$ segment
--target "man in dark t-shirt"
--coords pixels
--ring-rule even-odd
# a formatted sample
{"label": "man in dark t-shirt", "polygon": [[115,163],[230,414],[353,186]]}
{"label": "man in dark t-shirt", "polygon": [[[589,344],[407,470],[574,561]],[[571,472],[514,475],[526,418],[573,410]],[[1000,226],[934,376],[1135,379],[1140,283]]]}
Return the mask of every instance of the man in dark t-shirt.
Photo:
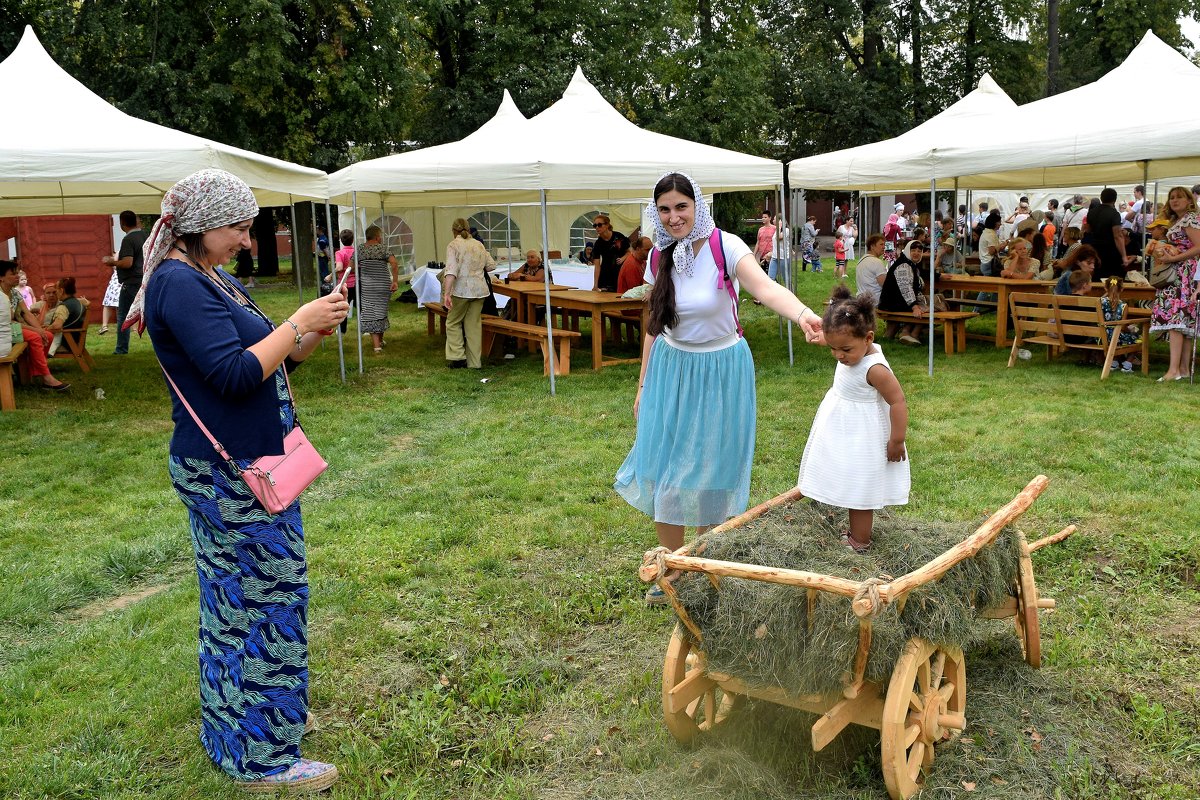
{"label": "man in dark t-shirt", "polygon": [[141,228],[140,221],[134,212],[127,210],[120,213],[120,227],[125,234],[116,257],[107,256],[102,260],[113,267],[121,287],[118,310],[116,347],[113,354],[128,354],[129,331],[122,328],[132,303],[142,285],[143,247],[147,237],[147,232]]}
{"label": "man in dark t-shirt", "polygon": [[1124,238],[1121,234],[1123,218],[1115,205],[1117,197],[1117,191],[1110,187],[1103,190],[1100,197],[1100,205],[1090,210],[1087,216],[1087,225],[1091,235],[1091,243],[1100,256],[1100,262],[1094,274],[1094,279],[1100,282],[1111,276],[1125,277],[1126,271],[1126,257]]}
{"label": "man in dark t-shirt", "polygon": [[629,249],[629,240],[621,233],[613,230],[610,219],[606,214],[600,214],[595,217],[593,224],[597,234],[597,239],[593,246],[591,257],[594,268],[594,287],[599,291],[616,292],[618,283],[621,263]]}

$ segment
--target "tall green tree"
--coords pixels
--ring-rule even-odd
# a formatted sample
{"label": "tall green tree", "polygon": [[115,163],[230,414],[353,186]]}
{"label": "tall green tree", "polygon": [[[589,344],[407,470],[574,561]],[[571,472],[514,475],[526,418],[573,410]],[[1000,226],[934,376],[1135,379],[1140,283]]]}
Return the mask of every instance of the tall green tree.
{"label": "tall green tree", "polygon": [[1200,3],[1195,0],[1156,0],[1149,2],[1134,0],[1059,0],[1059,25],[1061,48],[1061,66],[1060,89],[1068,89],[1094,81],[1121,63],[1149,30],[1174,47],[1181,48],[1187,45],[1178,22],[1181,17],[1194,16],[1200,11]]}

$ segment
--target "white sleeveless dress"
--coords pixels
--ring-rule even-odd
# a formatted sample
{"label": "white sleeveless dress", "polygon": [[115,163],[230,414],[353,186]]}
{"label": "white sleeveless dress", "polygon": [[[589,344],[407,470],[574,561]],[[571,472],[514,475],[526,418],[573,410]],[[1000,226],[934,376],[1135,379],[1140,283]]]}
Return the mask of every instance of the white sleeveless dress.
{"label": "white sleeveless dress", "polygon": [[805,497],[837,507],[859,510],[874,510],[889,506],[907,504],[910,486],[909,461],[891,462],[887,460],[886,448],[890,433],[890,407],[879,392],[867,382],[867,372],[875,364],[891,369],[878,344],[874,344],[871,351],[855,366],[837,365],[833,384],[818,409],[801,461],[798,486]]}

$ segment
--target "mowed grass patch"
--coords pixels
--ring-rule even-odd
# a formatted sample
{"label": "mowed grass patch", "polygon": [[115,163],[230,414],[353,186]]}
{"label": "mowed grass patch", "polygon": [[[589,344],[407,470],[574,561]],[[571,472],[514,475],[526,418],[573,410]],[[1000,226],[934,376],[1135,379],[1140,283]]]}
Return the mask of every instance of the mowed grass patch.
{"label": "mowed grass patch", "polygon": [[[813,717],[762,703],[747,704],[729,729],[692,751],[677,747],[661,723],[660,672],[672,616],[643,606],[635,568],[654,541],[652,525],[611,492],[612,478],[633,441],[637,364],[592,371],[585,346],[551,398],[538,354],[488,363],[481,372],[445,370],[441,338],[425,336],[425,313],[394,303],[387,348],[358,375],[353,339],[347,339],[349,382],[341,384],[334,339],[293,376],[302,421],[331,468],[303,497],[310,575],[311,703],[322,727],[305,742],[304,754],[335,761],[344,775],[331,797],[882,798],[878,734],[853,728],[818,755],[807,744]],[[883,344],[909,399],[913,500],[900,514],[942,520],[977,520],[1007,501],[1036,473],[1049,474],[1052,485],[1021,522],[1032,536],[1079,524],[1076,537],[1036,554],[1039,588],[1060,605],[1042,620],[1046,666],[1039,672],[1023,666],[1008,625],[986,622],[968,656],[968,729],[962,741],[938,751],[927,795],[995,797],[1191,797],[1200,781],[1199,645],[1191,618],[1199,598],[1195,455],[1181,422],[1194,412],[1195,389],[1123,374],[1100,383],[1098,369],[1034,360],[1006,369],[1007,353],[973,340],[966,353],[947,358],[938,345],[930,378],[926,350]],[[108,356],[97,337],[94,373],[57,361],[55,373],[76,385],[69,397],[20,390],[17,412],[1,417],[11,467],[0,478],[0,755],[0,795],[15,797],[236,797],[198,745],[195,582],[186,516],[165,475],[169,417],[165,390],[147,341],[135,338],[129,357]],[[832,380],[834,360],[794,332],[794,366],[773,314],[746,301],[740,310],[757,367],[757,445],[751,500],[758,503],[792,486],[813,414]],[[830,272],[796,276],[802,299],[819,307],[834,282]],[[279,285],[255,293],[277,320],[295,308],[295,291]],[[168,588],[125,606],[105,604],[161,586]]]}

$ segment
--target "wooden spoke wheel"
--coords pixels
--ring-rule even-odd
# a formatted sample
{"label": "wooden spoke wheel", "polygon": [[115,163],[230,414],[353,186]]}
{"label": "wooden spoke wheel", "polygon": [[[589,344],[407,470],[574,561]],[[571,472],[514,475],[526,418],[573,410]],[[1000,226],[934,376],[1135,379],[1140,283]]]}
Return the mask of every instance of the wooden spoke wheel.
{"label": "wooden spoke wheel", "polygon": [[742,695],[726,692],[703,673],[703,656],[686,637],[682,625],[677,625],[669,642],[663,668],[663,707],[666,724],[673,736],[682,744],[691,743],[700,732],[711,730],[723,723]]}
{"label": "wooden spoke wheel", "polygon": [[1040,668],[1041,660],[1040,637],[1040,626],[1038,612],[1038,594],[1035,581],[1032,561],[1027,541],[1023,533],[1019,533],[1021,553],[1016,584],[1017,608],[1015,624],[1026,662],[1034,668]]}
{"label": "wooden spoke wheel", "polygon": [[893,671],[884,702],[881,730],[882,769],[886,786],[892,800],[906,800],[919,791],[924,779],[922,773],[933,762],[935,745],[958,736],[965,726],[966,673],[963,653],[959,648],[936,646],[919,637],[909,641]]}

